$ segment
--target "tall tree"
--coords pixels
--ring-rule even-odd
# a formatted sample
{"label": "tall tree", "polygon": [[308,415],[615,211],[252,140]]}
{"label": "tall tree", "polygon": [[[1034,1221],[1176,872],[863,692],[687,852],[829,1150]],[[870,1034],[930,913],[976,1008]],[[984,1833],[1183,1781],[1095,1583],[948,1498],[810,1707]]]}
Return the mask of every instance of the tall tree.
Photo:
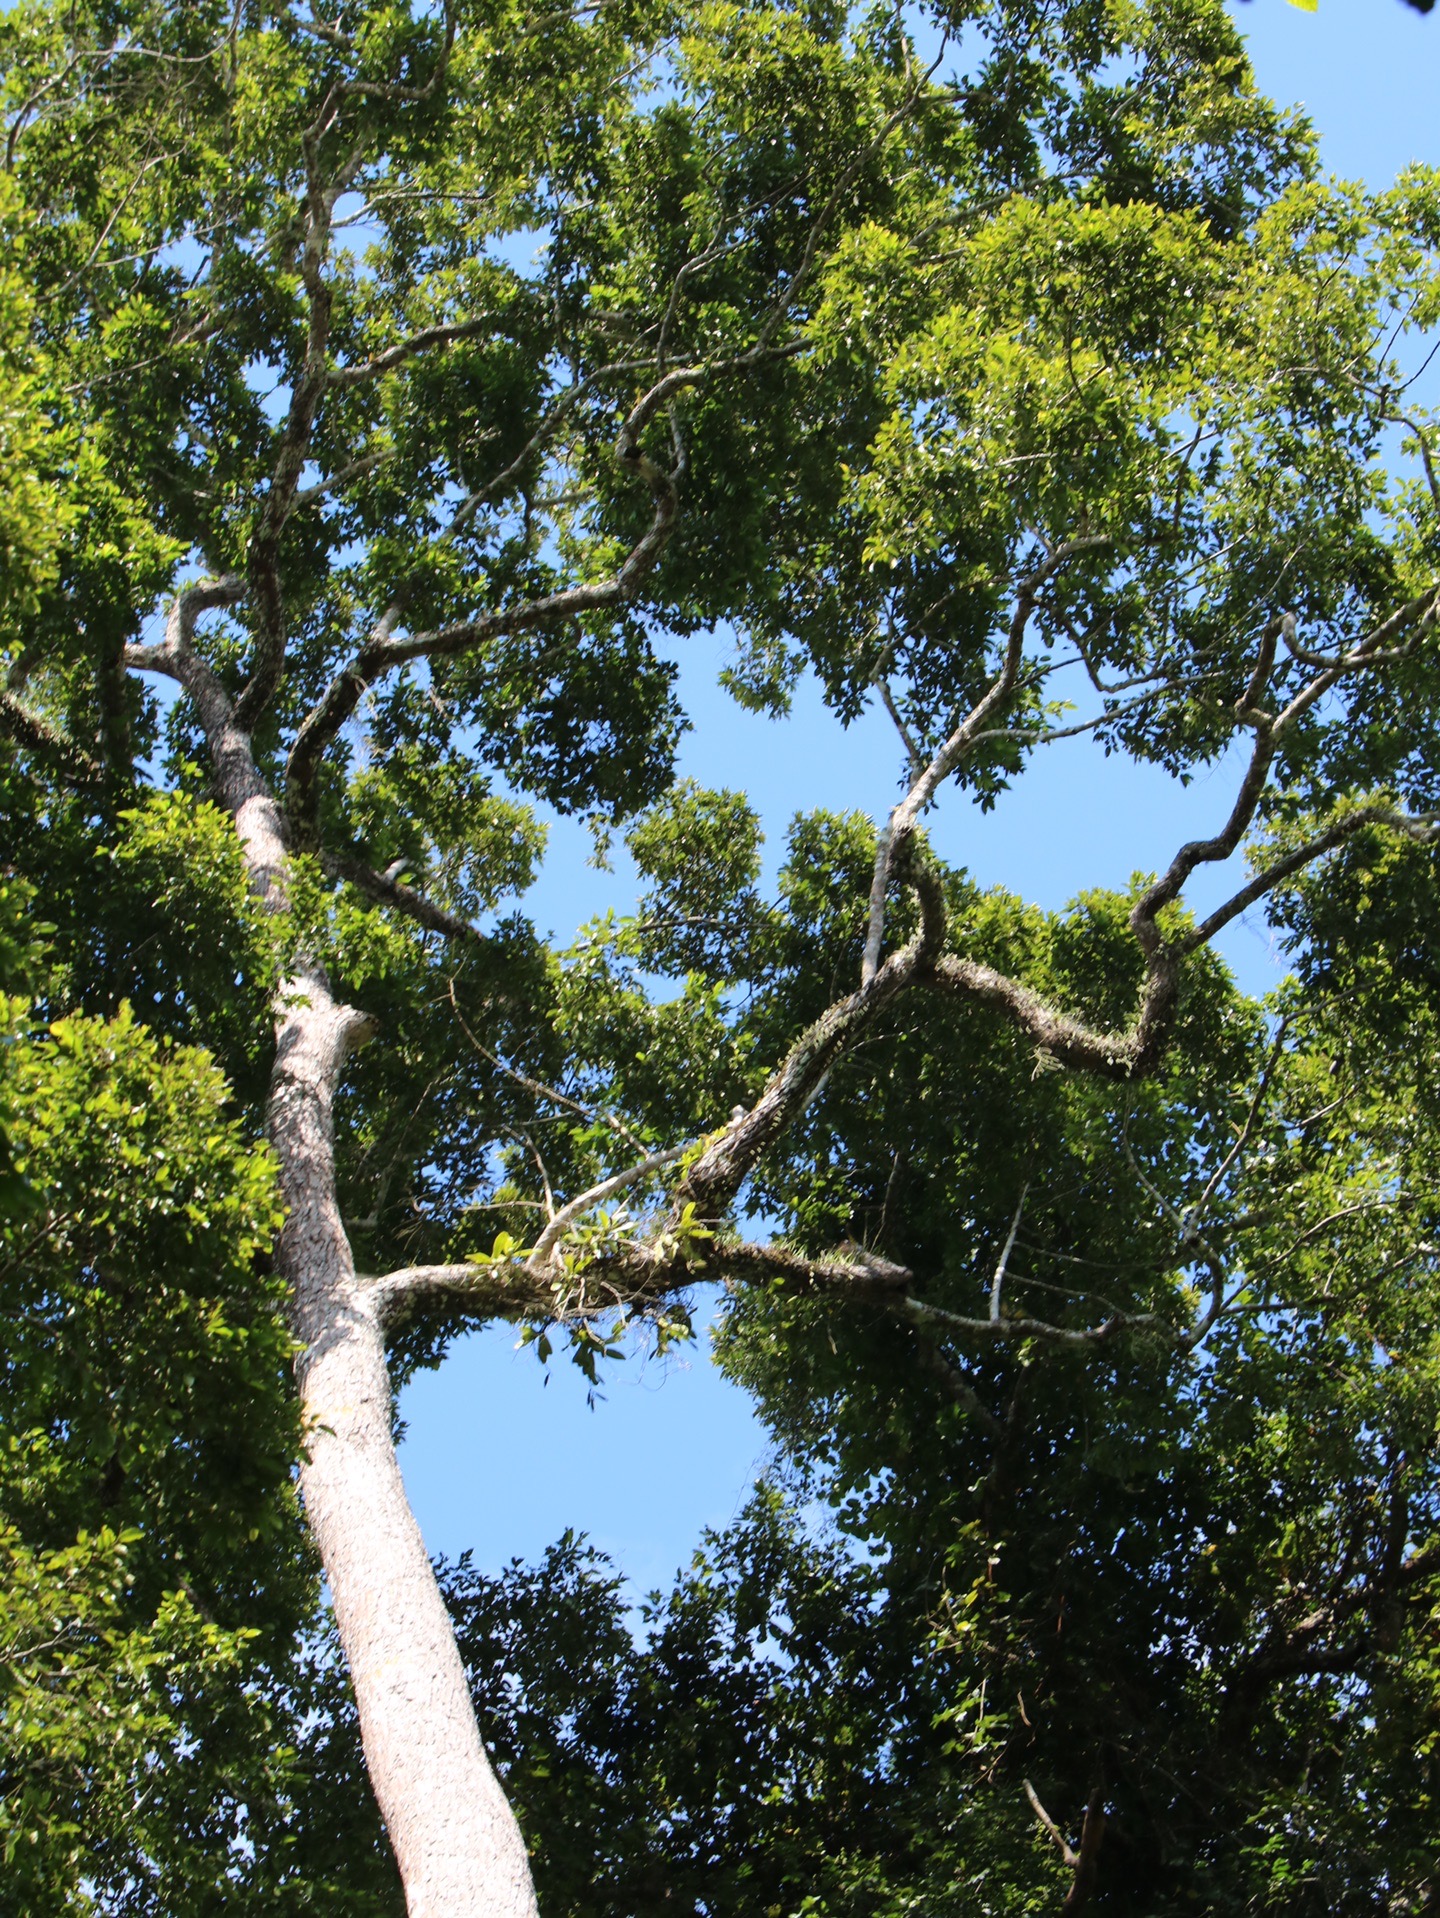
{"label": "tall tree", "polygon": [[[628,1320],[683,1334],[685,1289],[703,1278],[754,1290],[744,1370],[780,1409],[819,1309],[922,1365],[983,1451],[981,1531],[1042,1487],[1005,1636],[1033,1629],[1067,1456],[1095,1422],[1178,1448],[1223,1347],[1288,1323],[1299,1252],[1329,1231],[1304,1206],[1367,1179],[1396,1205],[1385,1118],[1316,1136],[1304,1096],[1328,1053],[1326,936],[1341,880],[1413,902],[1431,859],[1437,499],[1429,433],[1395,346],[1434,322],[1440,186],[1418,173],[1375,202],[1318,184],[1303,135],[1254,92],[1233,30],[1213,1],[934,8],[919,44],[902,16],[799,6],[239,5],[20,6],[0,20],[8,103],[9,255],[32,319],[17,365],[44,400],[25,458],[66,510],[9,609],[10,857],[41,891],[62,964],[52,998],[212,1047],[258,1142],[262,1113],[286,1214],[274,1261],[299,1349],[300,1489],[333,1600],[370,1774],[412,1914],[531,1911],[527,1851],[483,1747],[447,1611],[403,1492],[392,1443],[392,1368],[434,1357],[457,1326],[494,1316],[561,1327],[592,1369]],[[1049,740],[1076,731],[1184,775],[1237,748],[1234,802],[1158,876],[1048,919],[939,865],[923,821],[956,788],[988,807]],[[802,818],[777,902],[759,896],[755,823],[742,798],[673,785],[680,714],[660,642],[724,620],[736,629],[735,696],[778,714],[807,666],[843,719],[878,699],[895,719],[901,797],[887,819]],[[531,800],[627,827],[652,895],[563,961],[503,901],[524,889],[543,847]],[[1395,1440],[1387,1573],[1308,1625],[1258,1599],[1259,1657],[1291,1658],[1396,1591],[1427,1504],[1426,1439]],[[1282,897],[1316,987],[1279,1026],[1235,994],[1210,944],[1244,910]],[[1060,1850],[1077,1910],[1100,1871],[1113,1728],[1076,1745],[1089,1812]],[[1142,1604],[1169,1528],[1199,1522],[1177,1497],[1124,1561],[1121,1651],[1182,1628]],[[1197,923],[1184,888],[1251,838],[1254,872]],[[857,1435],[838,1482],[869,1498],[887,1466]],[[1317,1338],[1354,1340],[1317,1289]],[[1062,671],[1085,684],[1078,713],[1056,708]]]}

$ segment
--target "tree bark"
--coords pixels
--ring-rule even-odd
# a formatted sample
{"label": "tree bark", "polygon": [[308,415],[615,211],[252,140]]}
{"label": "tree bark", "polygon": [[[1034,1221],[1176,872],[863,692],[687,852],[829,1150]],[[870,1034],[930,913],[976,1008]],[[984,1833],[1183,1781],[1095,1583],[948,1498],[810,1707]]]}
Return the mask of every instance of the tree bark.
{"label": "tree bark", "polygon": [[[316,1539],[353,1685],[369,1775],[399,1867],[409,1918],[535,1918],[536,1904],[525,1843],[482,1743],[452,1626],[403,1485],[392,1436],[392,1393],[376,1301],[359,1285],[336,1199],[332,1102],[345,1057],[369,1032],[365,1015],[334,1000],[322,969],[303,967],[281,983],[275,999],[276,1049],[267,1121],[288,1214],[279,1245],[279,1267],[290,1288],[304,1441],[300,1483],[308,1522]],[[223,687],[188,644],[197,612],[235,599],[241,583],[231,577],[179,595],[165,648],[127,648],[127,665],[169,673],[191,694],[206,734],[217,796],[233,817],[253,891],[271,913],[286,913],[286,840],[281,810],[255,764],[251,741]]]}
{"label": "tree bark", "polygon": [[294,1323],[304,1348],[297,1367],[305,1431],[301,1487],[309,1522],[318,1543],[355,1692],[367,1766],[404,1883],[409,1918],[533,1918],[536,1908],[525,1845],[480,1739],[461,1659],[423,1541],[407,1500],[392,1439],[391,1393],[381,1328],[357,1281],[334,1189],[332,1099],[344,1057],[368,1027],[363,1015],[332,1000],[323,976],[316,972],[288,981],[283,989],[268,1122],[287,1208],[279,1261],[292,1290]]}

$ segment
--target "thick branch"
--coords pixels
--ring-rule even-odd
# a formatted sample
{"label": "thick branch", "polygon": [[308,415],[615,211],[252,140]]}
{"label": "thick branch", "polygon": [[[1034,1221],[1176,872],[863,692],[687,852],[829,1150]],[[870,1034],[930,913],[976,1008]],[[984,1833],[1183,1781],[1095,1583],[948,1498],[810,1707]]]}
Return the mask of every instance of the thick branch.
{"label": "thick branch", "polygon": [[760,1157],[800,1115],[837,1058],[867,1030],[884,1007],[918,979],[929,976],[935,954],[924,924],[910,945],[894,955],[857,991],[833,1005],[799,1038],[754,1105],[705,1151],[683,1180],[674,1200],[676,1211],[693,1202],[698,1216],[714,1220],[721,1216]]}
{"label": "thick branch", "polygon": [[1145,891],[1132,909],[1129,924],[1148,960],[1152,960],[1166,944],[1157,923],[1158,912],[1176,900],[1199,864],[1222,862],[1234,854],[1252,821],[1269,775],[1277,747],[1277,723],[1261,727],[1228,820],[1218,833],[1207,839],[1188,842],[1179,849],[1166,872]]}
{"label": "thick branch", "polygon": [[[1255,668],[1237,709],[1256,732],[1255,745],[1227,821],[1216,835],[1182,845],[1164,874],[1136,901],[1129,920],[1145,958],[1145,981],[1134,1027],[1124,1033],[1099,1033],[1051,1007],[1023,985],[974,961],[945,955],[931,974],[936,985],[1001,1010],[1061,1063],[1114,1078],[1131,1078],[1149,1069],[1158,1059],[1177,999],[1181,961],[1285,879],[1332,850],[1366,825],[1385,824],[1418,838],[1435,836],[1437,821],[1429,815],[1405,815],[1380,804],[1357,809],[1262,870],[1187,935],[1168,942],[1158,924],[1158,914],[1177,899],[1198,865],[1225,861],[1234,854],[1254,819],[1282,735],[1343,672],[1358,665],[1384,663],[1380,648],[1408,623],[1433,615],[1435,589],[1402,607],[1345,656],[1344,665],[1322,672],[1275,718],[1257,710],[1273,668],[1276,638],[1286,633],[1287,616],[1266,626]],[[894,866],[897,807],[889,846],[880,849],[871,897],[871,950],[877,950],[883,899],[882,869]],[[971,721],[967,719],[931,766],[937,766]],[[1004,672],[986,695],[990,699],[1004,683]]]}
{"label": "thick branch", "polygon": [[658,1256],[641,1243],[619,1247],[598,1256],[586,1270],[584,1296],[566,1300],[564,1277],[538,1268],[533,1259],[500,1264],[459,1263],[405,1268],[367,1282],[368,1295],[383,1323],[392,1328],[426,1308],[462,1313],[471,1320],[543,1318],[561,1322],[612,1312],[618,1307],[648,1305],[697,1282],[776,1283],[793,1293],[833,1295],[849,1300],[888,1301],[913,1278],[907,1269],[870,1257],[812,1259],[783,1246],[701,1240]]}
{"label": "thick branch", "polygon": [[238,723],[236,707],[206,662],[192,648],[196,619],[204,611],[236,603],[245,593],[245,582],[235,574],[183,588],[171,607],[165,644],[158,647],[126,647],[123,662],[132,670],[161,672],[175,679],[193,699],[208,744],[217,799],[234,817],[255,891],[275,906],[283,903],[281,887],[286,851],[283,823],[271,792],[256,767],[249,733]]}
{"label": "thick branch", "polygon": [[1088,1902],[1096,1880],[1099,1852],[1107,1820],[1103,1788],[1098,1786],[1090,1794],[1084,1818],[1079,1854],[1075,1861],[1074,1880],[1062,1907],[1062,1918],[1074,1918]]}
{"label": "thick branch", "polygon": [[346,881],[378,902],[395,908],[426,928],[456,941],[474,946],[484,946],[487,942],[483,933],[467,921],[448,911],[418,891],[350,856],[321,852],[320,864],[328,876]]}
{"label": "thick branch", "polygon": [[1078,1863],[1078,1856],[1044,1806],[1030,1781],[1022,1780],[1023,1790],[1039,1822],[1061,1854],[1064,1863],[1073,1870]]}
{"label": "thick branch", "polygon": [[94,785],[103,781],[104,770],[97,760],[9,691],[0,691],[0,730],[40,758],[68,785]]}
{"label": "thick branch", "polygon": [[1178,988],[1178,963],[1162,952],[1150,966],[1136,1024],[1124,1033],[1097,1031],[1053,1007],[1026,986],[974,960],[947,954],[938,958],[927,981],[936,988],[998,1010],[1030,1036],[1048,1054],[1064,1065],[1122,1081],[1149,1069],[1159,1056]]}

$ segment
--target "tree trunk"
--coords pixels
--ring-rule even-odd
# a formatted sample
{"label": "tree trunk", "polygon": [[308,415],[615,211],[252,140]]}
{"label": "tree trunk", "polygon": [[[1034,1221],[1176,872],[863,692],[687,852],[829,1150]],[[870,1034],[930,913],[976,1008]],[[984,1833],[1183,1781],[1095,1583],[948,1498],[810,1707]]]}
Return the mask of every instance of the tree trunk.
{"label": "tree trunk", "polygon": [[[307,1518],[317,1542],[355,1694],[368,1772],[399,1867],[409,1918],[535,1918],[536,1906],[526,1847],[481,1740],[453,1629],[403,1486],[392,1435],[392,1395],[380,1324],[357,1278],[335,1195],[332,1100],[346,1054],[369,1032],[365,1015],[334,1001],[323,971],[315,967],[283,982],[276,996],[276,1051],[267,1118],[287,1210],[278,1259],[292,1296],[292,1322],[303,1347],[297,1365],[305,1454],[299,1479]],[[236,725],[227,697],[192,653],[176,652],[183,682],[195,697],[210,744],[219,794],[233,815],[254,891],[271,912],[285,913],[285,832],[279,806],[255,768],[249,737]]]}
{"label": "tree trunk", "polygon": [[369,1774],[400,1868],[410,1918],[534,1918],[536,1909],[525,1846],[481,1742],[453,1631],[403,1486],[392,1438],[390,1385],[380,1326],[357,1281],[334,1192],[332,1098],[344,1056],[368,1028],[362,1014],[333,1002],[323,975],[313,971],[282,986],[269,1118],[288,1214],[280,1245],[280,1266],[292,1289],[295,1327],[304,1347],[298,1366],[306,1456],[300,1480],[308,1519],[318,1544],[355,1693]]}

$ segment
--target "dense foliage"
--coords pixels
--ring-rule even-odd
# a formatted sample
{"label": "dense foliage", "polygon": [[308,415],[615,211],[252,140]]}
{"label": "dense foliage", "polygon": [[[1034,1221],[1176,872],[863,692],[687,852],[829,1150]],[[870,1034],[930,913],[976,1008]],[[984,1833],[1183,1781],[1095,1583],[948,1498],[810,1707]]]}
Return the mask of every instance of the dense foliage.
{"label": "dense foliage", "polygon": [[[245,4],[30,0],[0,15],[8,142],[0,188],[0,637],[1,989],[0,1847],[14,1911],[400,1910],[291,1482],[301,1448],[265,1108],[285,981],[317,961],[379,1035],[349,1062],[335,1113],[338,1204],[361,1271],[468,1270],[394,1316],[393,1371],[438,1361],[459,1325],[501,1311],[596,1375],[627,1324],[682,1339],[687,1285],[731,1281],[720,1358],[776,1434],[776,1481],[635,1624],[616,1573],[574,1538],[500,1580],[442,1571],[482,1724],[521,1819],[547,1914],[1105,1912],[1405,1913],[1435,1905],[1440,1583],[1440,957],[1435,950],[1440,499],[1426,354],[1440,314],[1440,177],[1417,170],[1376,198],[1319,179],[1308,129],[1257,95],[1232,26],[1213,0],[939,3],[913,15],[805,4]],[[1135,761],[1237,782],[1236,812],[1165,875],[1049,914],[941,864],[923,833],[931,805],[994,807],[1054,735],[1079,726]],[[802,812],[768,891],[750,803],[675,780],[677,647],[716,624],[735,635],[726,693],[779,719],[814,688],[846,720],[881,700],[897,729],[895,816]],[[623,837],[645,887],[635,910],[550,950],[521,908],[558,811]],[[217,711],[245,738],[289,834],[283,910],[260,898],[233,827]],[[1210,941],[1248,907],[1268,912],[1294,970],[1264,1004],[1238,992]],[[1189,915],[1183,883],[1244,845],[1228,907]]]}

